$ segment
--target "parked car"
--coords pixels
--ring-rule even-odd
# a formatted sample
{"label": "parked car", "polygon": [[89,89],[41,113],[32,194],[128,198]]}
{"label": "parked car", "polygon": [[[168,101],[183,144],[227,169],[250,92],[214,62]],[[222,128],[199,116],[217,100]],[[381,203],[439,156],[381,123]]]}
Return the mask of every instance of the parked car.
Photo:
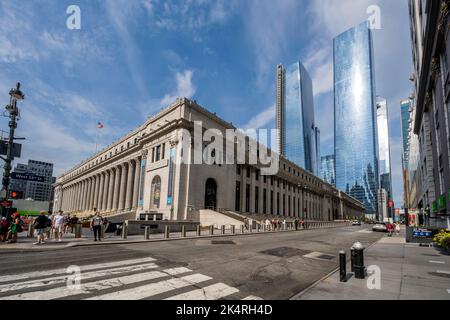
{"label": "parked car", "polygon": [[378,222],[374,224],[372,228],[372,231],[379,232],[387,232],[387,228],[386,223],[382,222]]}
{"label": "parked car", "polygon": [[361,221],[357,220],[353,220],[355,221],[352,221],[352,226],[361,226]]}

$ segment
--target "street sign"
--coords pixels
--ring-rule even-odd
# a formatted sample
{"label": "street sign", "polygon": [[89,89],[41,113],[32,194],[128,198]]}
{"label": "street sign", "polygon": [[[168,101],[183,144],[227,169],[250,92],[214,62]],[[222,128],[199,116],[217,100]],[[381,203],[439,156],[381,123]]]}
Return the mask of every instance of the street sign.
{"label": "street sign", "polygon": [[12,207],[13,203],[12,201],[1,201],[0,204],[1,207]]}
{"label": "street sign", "polygon": [[45,182],[45,177],[34,175],[36,174],[30,173],[22,173],[12,172],[11,174],[11,178],[13,179],[30,181],[39,182]]}
{"label": "street sign", "polygon": [[[12,157],[15,158],[20,158],[21,156],[21,150],[22,146],[21,144],[13,143],[12,153]],[[7,155],[8,143],[8,141],[0,140],[0,155]]]}

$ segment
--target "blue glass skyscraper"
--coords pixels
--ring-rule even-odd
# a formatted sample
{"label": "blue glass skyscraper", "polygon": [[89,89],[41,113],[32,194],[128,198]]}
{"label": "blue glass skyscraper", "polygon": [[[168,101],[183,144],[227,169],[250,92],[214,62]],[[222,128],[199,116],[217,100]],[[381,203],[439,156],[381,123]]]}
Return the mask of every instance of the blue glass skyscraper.
{"label": "blue glass skyscraper", "polygon": [[325,156],[321,157],[321,178],[325,181],[334,186],[335,186],[335,156],[333,155],[327,155],[329,156]]}
{"label": "blue glass skyscraper", "polygon": [[409,143],[409,124],[410,114],[411,104],[411,100],[404,100],[400,102],[401,106],[401,119],[402,139],[403,151],[403,155],[402,157],[403,161],[402,165],[404,170],[407,170],[408,166]]}
{"label": "blue glass skyscraper", "polygon": [[367,22],[365,22],[341,34],[334,39],[334,103],[335,125],[335,153],[336,187],[364,203],[366,214],[377,214],[377,194],[379,187],[377,130],[377,114],[376,114],[372,35]]}
{"label": "blue glass skyscraper", "polygon": [[277,65],[277,127],[280,131],[280,135],[278,145],[280,154],[301,167],[317,175],[319,174],[318,169],[317,156],[320,149],[320,132],[315,125],[314,112],[313,90],[311,78],[305,68],[300,62],[296,62],[285,69],[282,65]]}

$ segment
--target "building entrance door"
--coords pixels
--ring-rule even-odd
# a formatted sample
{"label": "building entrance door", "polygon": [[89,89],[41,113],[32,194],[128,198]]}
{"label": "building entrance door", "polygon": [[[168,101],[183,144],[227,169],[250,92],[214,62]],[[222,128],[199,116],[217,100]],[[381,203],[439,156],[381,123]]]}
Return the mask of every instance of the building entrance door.
{"label": "building entrance door", "polygon": [[215,180],[210,178],[206,181],[205,190],[205,209],[216,210],[217,208],[217,185],[215,181]]}

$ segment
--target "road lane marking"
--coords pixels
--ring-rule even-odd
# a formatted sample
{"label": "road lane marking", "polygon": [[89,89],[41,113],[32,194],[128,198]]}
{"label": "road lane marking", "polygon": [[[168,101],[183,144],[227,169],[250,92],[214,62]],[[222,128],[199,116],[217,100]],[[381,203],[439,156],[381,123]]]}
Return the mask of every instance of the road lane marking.
{"label": "road lane marking", "polygon": [[[56,269],[43,271],[38,271],[12,275],[0,276],[0,283],[4,282],[21,280],[24,279],[34,278],[48,276],[59,274],[65,274],[67,268]],[[94,264],[88,265],[84,265],[80,266],[81,271],[88,271],[98,269],[129,265],[133,264],[146,263],[155,261],[154,258],[147,257],[147,258],[136,259],[117,261],[106,263]],[[71,264],[74,265],[75,263]]]}
{"label": "road lane marking", "polygon": [[223,283],[218,283],[203,288],[187,292],[167,298],[166,300],[216,300],[228,296],[237,292],[239,292],[239,290],[233,287],[231,287]]}
{"label": "road lane marking", "polygon": [[450,274],[450,271],[440,270],[435,271],[438,273],[446,274]]}
{"label": "road lane marking", "polygon": [[243,300],[263,300],[262,298],[255,296],[251,295],[247,297],[242,299]]}
{"label": "road lane marking", "polygon": [[443,261],[438,261],[430,260],[429,263],[436,264],[445,264],[445,262]]}
{"label": "road lane marking", "polygon": [[190,286],[206,281],[213,279],[208,276],[200,274],[194,274],[192,275],[186,276],[178,278],[175,278],[145,285],[135,288],[118,291],[98,296],[88,298],[87,300],[138,300],[148,298],[156,295],[174,290],[181,288]]}
{"label": "road lane marking", "polygon": [[[48,286],[58,284],[65,283],[71,274],[66,274],[60,276],[45,278],[41,279],[18,282],[0,285],[0,293],[24,289],[37,288],[37,287]],[[81,273],[81,281],[83,282],[89,279],[103,277],[108,276],[112,276],[123,273],[130,272],[144,271],[149,269],[153,269],[159,267],[155,264],[151,263],[139,265],[114,268],[83,273]]]}
{"label": "road lane marking", "polygon": [[193,271],[183,267],[181,268],[174,268],[161,271],[155,271],[136,274],[92,282],[88,283],[84,283],[81,285],[81,289],[71,289],[64,287],[55,288],[47,290],[30,292],[8,296],[0,298],[3,300],[37,300],[35,299],[44,300],[48,300],[62,298],[77,295],[85,295],[92,294],[105,289],[115,288],[144,281],[155,279]]}

